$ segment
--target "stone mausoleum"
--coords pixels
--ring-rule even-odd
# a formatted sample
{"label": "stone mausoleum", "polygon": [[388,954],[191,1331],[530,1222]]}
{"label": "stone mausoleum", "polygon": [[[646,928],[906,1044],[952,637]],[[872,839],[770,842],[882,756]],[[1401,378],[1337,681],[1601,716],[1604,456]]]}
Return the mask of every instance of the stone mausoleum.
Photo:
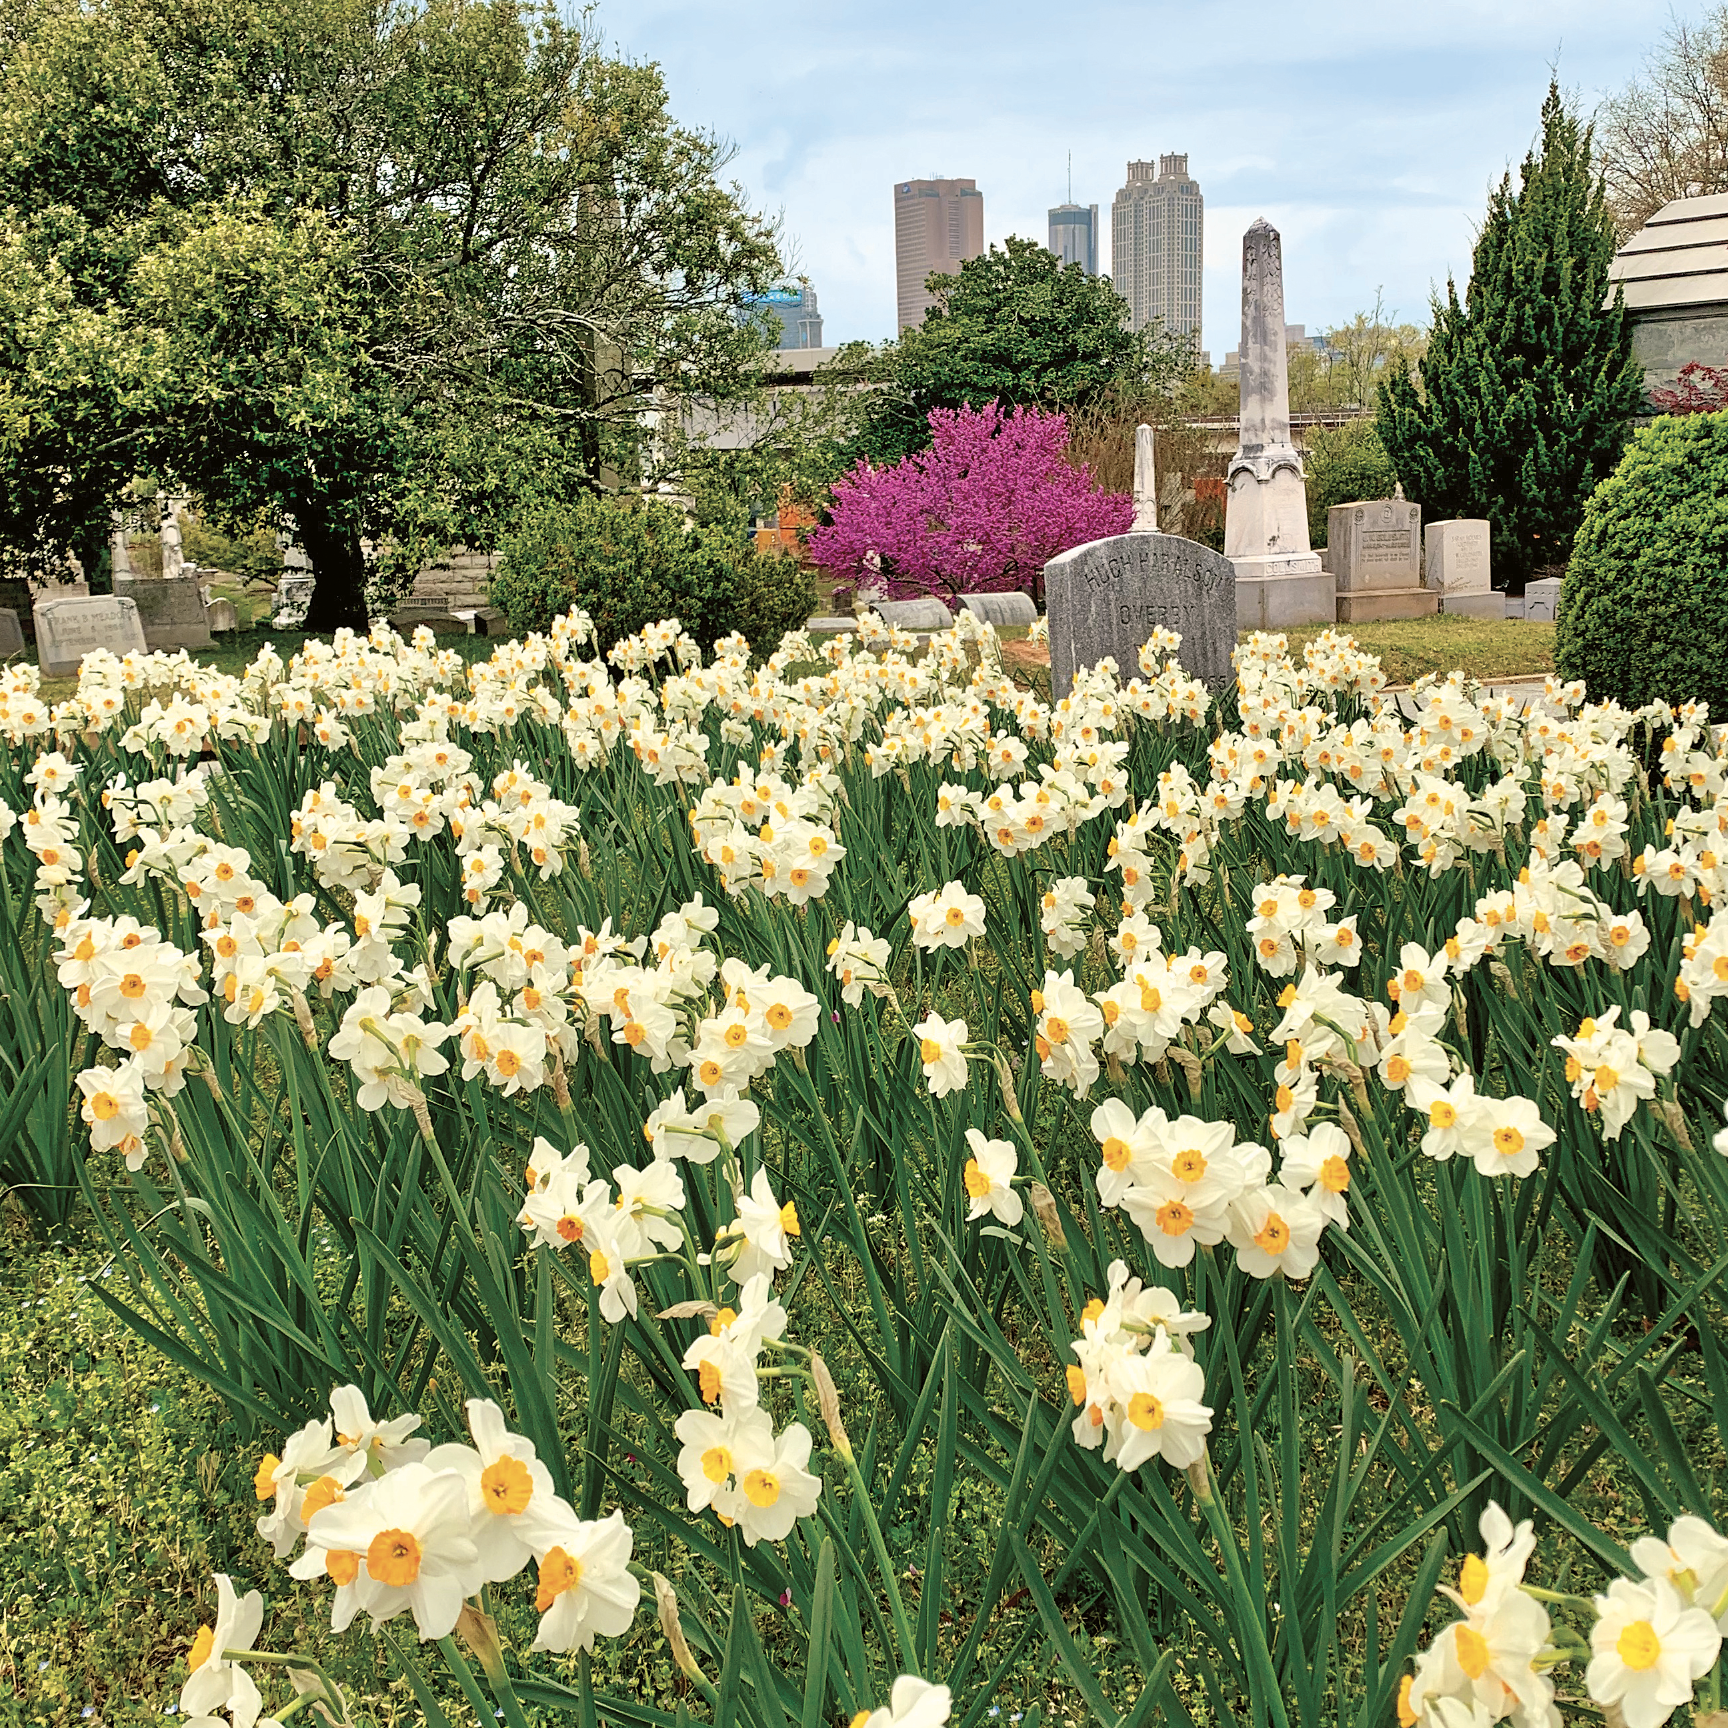
{"label": "stone mausoleum", "polygon": [[1673,200],[1661,208],[1616,254],[1609,276],[1622,287],[1632,328],[1634,355],[1643,367],[1646,389],[1672,388],[1683,366],[1693,362],[1720,368],[1728,367],[1728,193]]}

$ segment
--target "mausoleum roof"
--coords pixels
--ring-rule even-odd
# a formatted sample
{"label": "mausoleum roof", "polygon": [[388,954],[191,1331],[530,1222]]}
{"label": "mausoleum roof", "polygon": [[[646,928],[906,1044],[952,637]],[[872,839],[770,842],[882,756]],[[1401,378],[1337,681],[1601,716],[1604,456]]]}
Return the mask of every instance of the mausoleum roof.
{"label": "mausoleum roof", "polygon": [[1728,193],[1671,200],[1659,210],[1617,253],[1610,267],[1610,279],[1623,285],[1626,308],[1634,314],[1714,303],[1728,303]]}

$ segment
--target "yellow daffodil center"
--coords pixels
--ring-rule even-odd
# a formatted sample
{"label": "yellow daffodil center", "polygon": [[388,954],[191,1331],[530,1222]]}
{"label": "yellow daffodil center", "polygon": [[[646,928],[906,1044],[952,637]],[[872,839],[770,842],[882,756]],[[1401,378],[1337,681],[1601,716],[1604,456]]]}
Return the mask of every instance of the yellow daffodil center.
{"label": "yellow daffodil center", "polygon": [[345,1498],[341,1487],[333,1477],[325,1475],[320,1477],[307,1489],[301,1508],[301,1519],[308,1523],[320,1511]]}
{"label": "yellow daffodil center", "polygon": [[726,1480],[732,1470],[732,1454],[726,1446],[716,1445],[705,1450],[700,1457],[704,1475],[710,1483],[718,1484]]}
{"label": "yellow daffodil center", "polygon": [[1466,1556],[1461,1566],[1459,1580],[1459,1594],[1467,1605],[1473,1606],[1482,1600],[1490,1579],[1489,1570],[1484,1560],[1479,1556],[1472,1554]]}
{"label": "yellow daffodil center", "polygon": [[774,1505],[780,1497],[781,1487],[778,1476],[767,1470],[759,1468],[747,1472],[740,1485],[751,1504],[761,1509]]}
{"label": "yellow daffodil center", "polygon": [[420,1544],[412,1533],[399,1529],[388,1529],[375,1536],[367,1549],[366,1562],[369,1576],[375,1581],[393,1587],[411,1586],[419,1576],[423,1555]]}
{"label": "yellow daffodil center", "polygon": [[1141,1392],[1133,1395],[1129,1402],[1128,1411],[1129,1420],[1137,1428],[1143,1431],[1152,1431],[1161,1427],[1164,1420],[1164,1411],[1161,1403],[1153,1394]]}
{"label": "yellow daffodil center", "polygon": [[1160,1231],[1167,1236],[1184,1236],[1193,1226],[1196,1216],[1189,1207],[1180,1201],[1172,1200],[1160,1205],[1155,1216],[1155,1221]]}
{"label": "yellow daffodil center", "polygon": [[527,1466],[517,1458],[504,1455],[488,1466],[481,1475],[482,1497],[489,1511],[499,1515],[512,1515],[523,1512],[533,1496],[533,1482]]}
{"label": "yellow daffodil center", "polygon": [[964,1170],[963,1177],[967,1192],[974,1200],[986,1198],[991,1190],[991,1179],[983,1172],[974,1158],[968,1160]]}
{"label": "yellow daffodil center", "polygon": [[267,1453],[261,1459],[254,1476],[254,1489],[256,1498],[261,1501],[269,1499],[275,1494],[275,1474],[281,1463],[280,1458],[273,1454]]}
{"label": "yellow daffodil center", "polygon": [[1661,1653],[1660,1641],[1650,1622],[1640,1620],[1629,1623],[1621,1632],[1616,1644],[1617,1653],[1628,1668],[1638,1672],[1646,1671],[1656,1663]]}
{"label": "yellow daffodil center", "polygon": [[197,1632],[187,1658],[189,1672],[195,1672],[209,1660],[214,1646],[214,1629],[207,1625],[201,1625]]}
{"label": "yellow daffodil center", "polygon": [[1319,1184],[1329,1192],[1334,1194],[1343,1193],[1348,1189],[1350,1181],[1348,1166],[1344,1158],[1334,1154],[1326,1159],[1319,1169]]}
{"label": "yellow daffodil center", "polygon": [[1290,1230],[1280,1215],[1270,1211],[1261,1229],[1255,1233],[1253,1240],[1260,1249],[1269,1255],[1278,1255],[1290,1244]]}
{"label": "yellow daffodil center", "polygon": [[557,1597],[577,1587],[582,1577],[582,1564],[559,1546],[552,1546],[539,1564],[536,1595],[536,1610],[543,1614],[550,1608]]}

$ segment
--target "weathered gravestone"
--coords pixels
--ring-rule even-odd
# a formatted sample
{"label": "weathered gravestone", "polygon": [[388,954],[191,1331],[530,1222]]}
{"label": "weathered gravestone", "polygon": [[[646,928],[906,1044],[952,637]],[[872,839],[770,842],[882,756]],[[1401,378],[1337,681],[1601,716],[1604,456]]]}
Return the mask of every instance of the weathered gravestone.
{"label": "weathered gravestone", "polygon": [[310,574],[291,574],[282,576],[276,585],[273,624],[277,629],[297,628],[303,623],[312,598],[314,579]]}
{"label": "weathered gravestone", "polygon": [[1005,591],[960,596],[958,605],[980,620],[996,627],[1028,627],[1036,621],[1037,609],[1030,596],[1021,591]]}
{"label": "weathered gravestone", "polygon": [[171,578],[115,578],[115,595],[134,601],[150,651],[170,651],[211,646],[212,639],[199,581],[195,575]]}
{"label": "weathered gravestone", "polygon": [[208,604],[206,611],[209,630],[214,634],[223,634],[235,632],[238,627],[237,610],[232,600],[224,597],[217,597]]}
{"label": "weathered gravestone", "polygon": [[1053,686],[1057,698],[1068,695],[1077,671],[1113,656],[1123,682],[1139,675],[1138,651],[1160,625],[1183,637],[1177,658],[1185,671],[1215,691],[1229,685],[1234,675],[1230,659],[1237,637],[1236,570],[1230,559],[1202,545],[1179,536],[1143,532],[1111,537],[1079,546],[1051,560],[1044,568]]}
{"label": "weathered gravestone", "polygon": [[943,631],[952,628],[953,619],[947,607],[933,595],[898,601],[882,600],[875,603],[874,609],[886,625],[893,629],[915,632]]}
{"label": "weathered gravestone", "polygon": [[11,608],[0,608],[0,660],[20,655],[25,651],[25,641],[19,613]]}
{"label": "weathered gravestone", "polygon": [[1561,610],[1562,578],[1549,578],[1527,583],[1524,592],[1524,617],[1526,621],[1557,622]]}
{"label": "weathered gravestone", "polygon": [[1497,619],[1505,615],[1504,597],[1491,589],[1490,524],[1484,519],[1456,519],[1429,523],[1425,530],[1425,586],[1438,593],[1442,613]]}
{"label": "weathered gravestone", "polygon": [[76,674],[85,654],[101,648],[119,655],[149,652],[137,606],[131,599],[117,596],[92,596],[40,600],[33,609],[40,669],[45,677],[61,677]]}
{"label": "weathered gravestone", "polygon": [[1336,585],[1337,622],[1345,623],[1430,616],[1438,610],[1438,594],[1421,588],[1421,506],[1404,500],[1401,491],[1392,499],[1358,501],[1331,507],[1328,514],[1329,567]]}

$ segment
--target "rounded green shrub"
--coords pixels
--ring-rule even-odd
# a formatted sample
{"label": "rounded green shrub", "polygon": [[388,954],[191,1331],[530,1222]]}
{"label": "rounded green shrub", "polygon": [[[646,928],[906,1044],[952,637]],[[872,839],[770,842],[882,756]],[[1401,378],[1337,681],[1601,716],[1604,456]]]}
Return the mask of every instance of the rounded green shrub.
{"label": "rounded green shrub", "polygon": [[705,647],[734,630],[742,631],[759,651],[771,651],[785,631],[805,623],[815,603],[815,580],[790,557],[760,554],[721,527],[696,524],[680,509],[654,500],[617,500],[587,494],[571,500],[533,504],[499,547],[500,561],[488,591],[514,632],[547,631],[554,616],[580,605],[593,619],[602,652],[649,623],[674,616]]}
{"label": "rounded green shrub", "polygon": [[1584,679],[1590,698],[1638,706],[1655,699],[1708,701],[1713,719],[1728,719],[1728,448],[1728,412],[1661,418],[1635,435],[1616,469],[1597,486],[1587,502],[1566,575],[1556,642],[1556,664],[1563,679]]}

